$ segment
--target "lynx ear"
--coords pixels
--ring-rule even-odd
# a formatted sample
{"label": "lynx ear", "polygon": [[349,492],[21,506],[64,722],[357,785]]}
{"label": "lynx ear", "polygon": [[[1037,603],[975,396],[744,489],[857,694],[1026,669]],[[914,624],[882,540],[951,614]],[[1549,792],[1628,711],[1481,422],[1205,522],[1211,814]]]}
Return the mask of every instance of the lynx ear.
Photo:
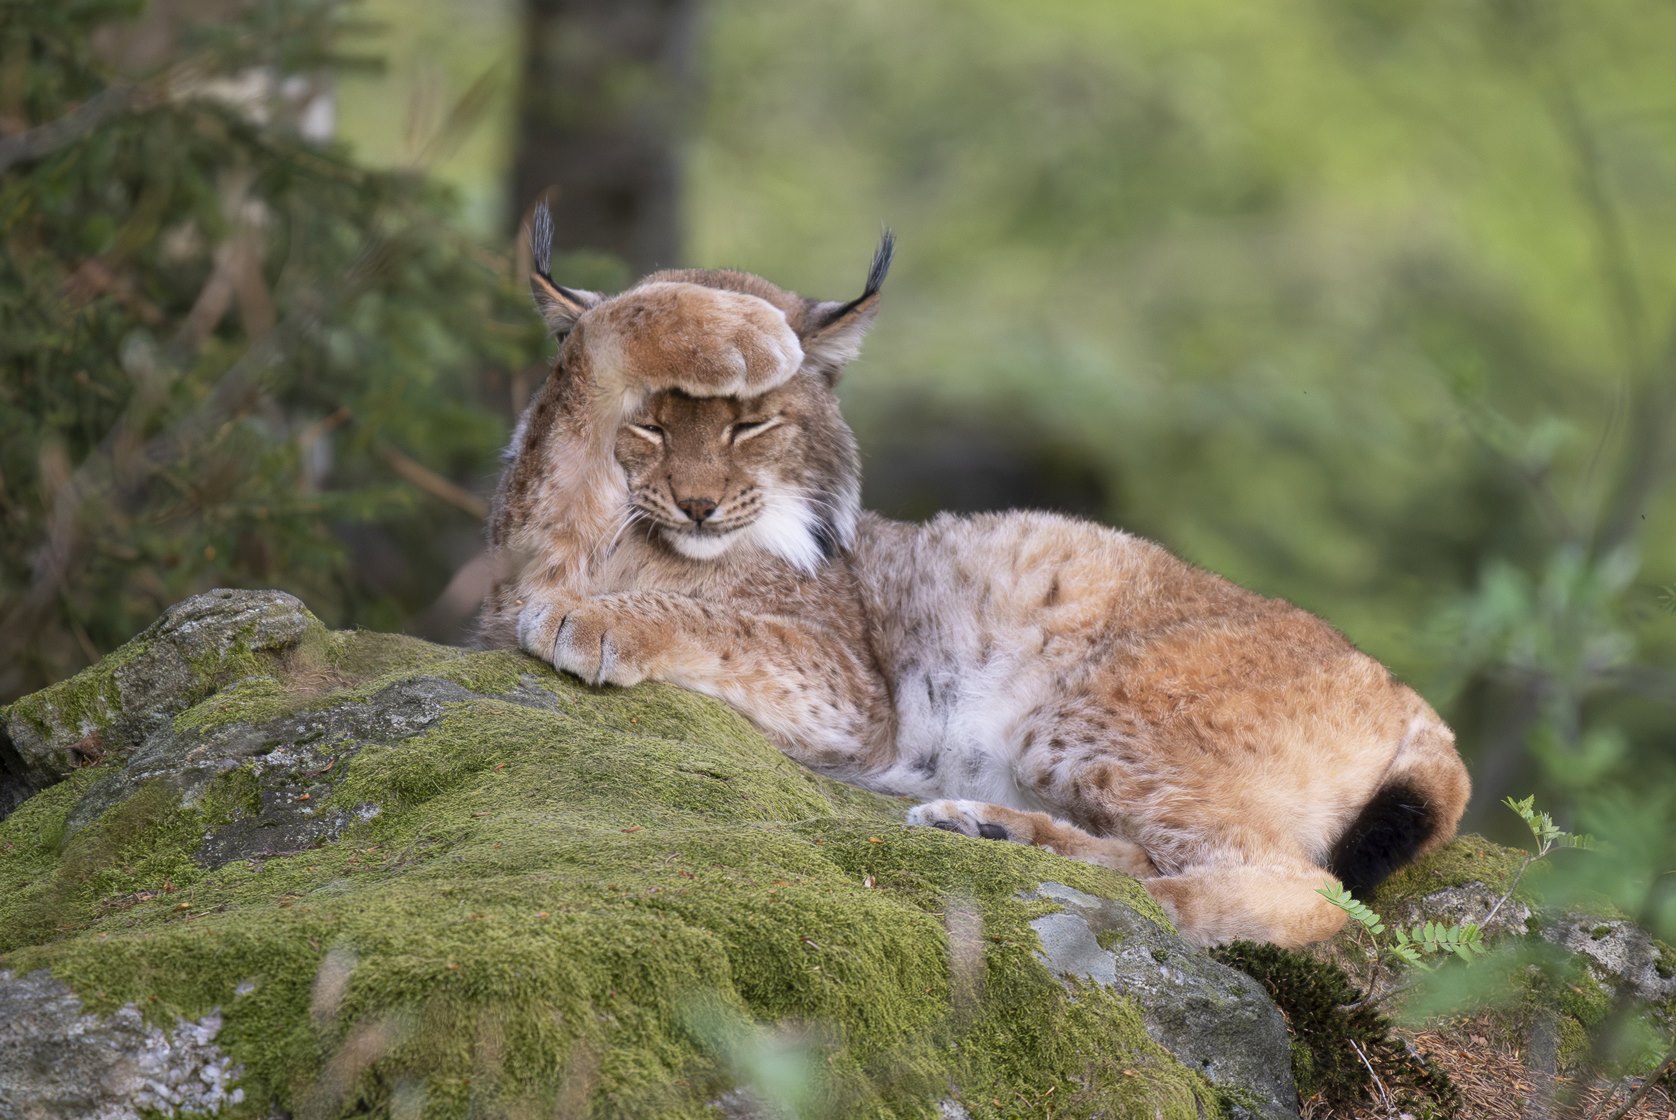
{"label": "lynx ear", "polygon": [[804,353],[804,367],[821,373],[829,383],[835,383],[846,365],[858,355],[862,341],[871,326],[878,307],[880,290],[891,265],[894,253],[894,235],[886,228],[874,256],[863,294],[847,303],[811,301],[805,309],[799,333]]}
{"label": "lynx ear", "polygon": [[532,257],[531,291],[537,308],[552,334],[562,341],[583,313],[602,301],[603,297],[597,292],[567,288],[555,283],[550,274],[552,231],[551,213],[543,202],[535,210],[531,221],[530,242]]}

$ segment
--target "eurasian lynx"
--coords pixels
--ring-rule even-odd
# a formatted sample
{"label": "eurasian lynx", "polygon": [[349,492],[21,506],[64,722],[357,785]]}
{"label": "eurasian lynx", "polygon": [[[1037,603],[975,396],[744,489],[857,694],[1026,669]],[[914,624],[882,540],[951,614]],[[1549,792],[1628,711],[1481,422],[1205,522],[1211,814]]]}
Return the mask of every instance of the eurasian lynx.
{"label": "eurasian lynx", "polygon": [[562,344],[555,369],[520,421],[489,527],[499,575],[483,616],[487,642],[521,647],[594,684],[626,685],[659,678],[725,699],[754,720],[800,762],[864,786],[926,800],[907,819],[966,834],[1033,844],[1136,874],[1188,937],[1203,945],[1245,937],[1297,946],[1332,935],[1345,918],[1315,892],[1333,878],[1359,891],[1452,835],[1470,790],[1449,729],[1422,699],[1317,617],[1194,568],[1144,539],[1074,519],[1027,511],[899,524],[860,511],[857,451],[831,388],[872,321],[892,248],[887,235],[861,297],[843,304],[805,300],[746,273],[661,272],[610,299],[557,286],[547,274],[547,231],[537,219],[535,298]]}

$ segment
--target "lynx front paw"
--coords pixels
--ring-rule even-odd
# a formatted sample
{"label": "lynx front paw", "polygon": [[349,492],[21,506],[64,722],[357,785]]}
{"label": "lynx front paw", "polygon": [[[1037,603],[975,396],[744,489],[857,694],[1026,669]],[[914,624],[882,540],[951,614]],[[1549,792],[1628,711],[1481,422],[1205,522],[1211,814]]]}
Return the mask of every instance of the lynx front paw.
{"label": "lynx front paw", "polygon": [[551,661],[558,670],[570,673],[593,685],[605,684],[624,687],[640,683],[648,677],[645,636],[641,632],[644,625],[639,619],[620,619],[606,606],[590,603],[575,608],[564,617],[553,644]]}
{"label": "lynx front paw", "polygon": [[1013,840],[1028,843],[1028,838],[1013,835],[1001,818],[1005,815],[1018,816],[1013,811],[983,802],[945,799],[922,804],[910,810],[906,818],[909,825],[924,825],[969,836],[1000,840]]}
{"label": "lynx front paw", "polygon": [[520,609],[517,617],[516,630],[519,647],[532,656],[550,661],[559,626],[564,616],[563,611],[545,603],[531,602]]}

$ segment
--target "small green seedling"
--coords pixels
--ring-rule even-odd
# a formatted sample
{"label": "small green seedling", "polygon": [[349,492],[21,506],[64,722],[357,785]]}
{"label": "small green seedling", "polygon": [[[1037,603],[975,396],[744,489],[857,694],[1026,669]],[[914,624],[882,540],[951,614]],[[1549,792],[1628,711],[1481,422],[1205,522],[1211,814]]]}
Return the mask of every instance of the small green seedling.
{"label": "small green seedling", "polygon": [[1378,952],[1427,971],[1435,971],[1443,962],[1429,962],[1428,957],[1451,954],[1468,963],[1485,952],[1481,927],[1475,923],[1454,924],[1432,921],[1390,931],[1381,916],[1359,900],[1340,884],[1330,884],[1317,891],[1329,902],[1344,911],[1367,932]]}
{"label": "small green seedling", "polygon": [[[1594,841],[1586,835],[1567,832],[1558,827],[1547,812],[1534,809],[1534,795],[1523,799],[1505,798],[1503,803],[1526,823],[1536,842],[1536,850],[1527,854],[1504,892],[1480,922],[1456,924],[1434,921],[1390,931],[1381,916],[1356,898],[1340,884],[1330,883],[1317,890],[1328,902],[1346,912],[1368,935],[1377,954],[1374,973],[1379,973],[1377,959],[1391,958],[1428,972],[1437,971],[1451,954],[1467,963],[1486,952],[1482,931],[1510,898],[1527,868],[1557,848],[1592,849]],[[1376,986],[1370,977],[1369,991]]]}

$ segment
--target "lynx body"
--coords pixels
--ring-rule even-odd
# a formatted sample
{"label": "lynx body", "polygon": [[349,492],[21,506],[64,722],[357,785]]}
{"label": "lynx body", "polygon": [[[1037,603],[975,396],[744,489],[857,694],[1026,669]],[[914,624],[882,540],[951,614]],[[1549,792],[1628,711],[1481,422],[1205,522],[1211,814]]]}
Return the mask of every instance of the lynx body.
{"label": "lynx body", "polygon": [[975,836],[1034,844],[1137,875],[1191,939],[1206,944],[1246,937],[1297,946],[1332,935],[1345,918],[1314,892],[1331,879],[1361,890],[1453,834],[1470,786],[1448,729],[1422,699],[1317,617],[1192,567],[1151,542],[1086,522],[1028,511],[902,524],[860,512],[856,447],[831,388],[871,322],[891,250],[886,239],[861,297],[843,304],[806,300],[734,271],[661,273],[611,299],[558,287],[546,273],[546,233],[537,222],[535,298],[561,342],[559,362],[519,423],[488,530],[498,576],[482,619],[485,642],[522,648],[594,684],[627,685],[658,678],[721,698],[747,714],[800,762],[858,784],[923,800],[908,820]]}

